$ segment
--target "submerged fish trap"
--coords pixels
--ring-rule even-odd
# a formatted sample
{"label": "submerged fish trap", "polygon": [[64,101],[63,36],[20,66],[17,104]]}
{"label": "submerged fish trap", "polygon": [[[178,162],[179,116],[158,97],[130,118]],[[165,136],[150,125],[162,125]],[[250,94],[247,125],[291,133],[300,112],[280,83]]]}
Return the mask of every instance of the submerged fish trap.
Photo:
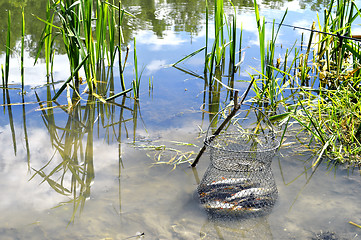
{"label": "submerged fish trap", "polygon": [[[271,162],[280,144],[278,140],[276,140],[273,128],[268,118],[264,115],[270,125],[271,129],[268,134],[250,133],[238,130],[232,131],[228,129],[222,133],[216,136],[212,135],[208,136],[209,130],[208,128],[205,144],[210,150],[210,163],[197,189],[200,201],[203,206],[212,217],[219,218],[233,218],[264,215],[270,212],[273,207],[278,196],[278,192],[271,168]],[[240,124],[238,120],[232,119],[232,125]]]}

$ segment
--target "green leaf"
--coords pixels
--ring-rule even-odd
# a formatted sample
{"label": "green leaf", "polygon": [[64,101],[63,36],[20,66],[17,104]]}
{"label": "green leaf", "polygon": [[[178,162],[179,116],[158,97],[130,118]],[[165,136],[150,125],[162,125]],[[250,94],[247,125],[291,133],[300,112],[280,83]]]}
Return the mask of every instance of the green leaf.
{"label": "green leaf", "polygon": [[287,118],[291,115],[291,112],[287,112],[282,114],[272,116],[270,117],[269,118],[270,121],[273,122],[277,121],[281,121]]}

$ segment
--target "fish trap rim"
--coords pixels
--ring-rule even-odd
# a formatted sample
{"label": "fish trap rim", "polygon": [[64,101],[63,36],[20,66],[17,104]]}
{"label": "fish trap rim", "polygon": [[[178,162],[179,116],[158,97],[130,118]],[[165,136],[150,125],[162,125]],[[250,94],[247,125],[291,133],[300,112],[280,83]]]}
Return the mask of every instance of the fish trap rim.
{"label": "fish trap rim", "polygon": [[[219,150],[224,151],[236,153],[259,153],[272,152],[272,151],[276,152],[280,146],[280,141],[279,141],[275,138],[274,134],[268,135],[257,134],[253,133],[237,132],[238,133],[233,132],[231,133],[226,133],[215,136],[214,135],[207,137],[204,141],[204,143],[208,148],[219,151]],[[271,147],[262,149],[252,150],[239,150],[229,149],[225,147],[221,147],[215,146],[215,140],[222,137],[229,136],[236,136],[235,135],[240,136],[238,135],[259,136],[272,141]]]}

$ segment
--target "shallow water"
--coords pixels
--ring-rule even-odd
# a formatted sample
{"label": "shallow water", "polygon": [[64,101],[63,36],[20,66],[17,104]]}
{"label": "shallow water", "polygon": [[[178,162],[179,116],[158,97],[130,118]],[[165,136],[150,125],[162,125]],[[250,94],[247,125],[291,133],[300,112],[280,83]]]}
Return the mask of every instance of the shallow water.
{"label": "shallow water", "polygon": [[[356,169],[353,173],[341,168],[335,171],[322,164],[315,169],[310,169],[314,156],[289,133],[286,144],[278,151],[271,164],[279,195],[272,212],[267,216],[234,221],[212,221],[199,203],[196,191],[199,182],[209,164],[209,153],[204,154],[199,165],[193,170],[186,164],[175,167],[168,165],[155,165],[154,153],[160,153],[144,147],[154,145],[172,147],[183,152],[190,151],[197,152],[202,143],[204,135],[201,131],[208,127],[209,117],[203,115],[200,109],[203,103],[203,81],[172,68],[165,67],[204,45],[204,28],[190,31],[186,21],[175,23],[172,13],[179,13],[181,8],[198,10],[198,15],[202,16],[201,7],[194,1],[178,3],[155,1],[152,9],[147,5],[129,6],[129,10],[154,12],[154,18],[149,20],[139,19],[141,27],[128,34],[137,37],[139,60],[145,67],[143,78],[154,77],[154,90],[148,93],[146,80],[142,86],[138,116],[134,118],[132,111],[124,109],[125,123],[119,120],[122,108],[116,105],[106,106],[109,114],[102,114],[100,105],[94,108],[94,119],[84,119],[86,104],[78,112],[82,116],[69,115],[59,108],[54,109],[54,123],[41,112],[38,104],[5,106],[0,121],[0,188],[2,195],[0,203],[0,239],[136,239],[139,235],[145,239],[310,239],[321,233],[334,233],[342,239],[360,239],[361,230],[348,222],[361,223],[360,172]],[[248,79],[248,73],[258,66],[255,20],[250,6],[239,7],[240,21],[244,22],[246,56],[239,79]],[[316,15],[307,8],[318,4],[307,5],[306,10],[299,8],[304,3],[294,2],[263,3],[263,13],[269,21],[284,10],[286,6],[290,7],[289,24],[309,26]],[[26,62],[27,102],[35,102],[35,90],[42,100],[46,98],[46,87],[30,89],[46,82],[44,64],[32,66],[33,56],[30,52]],[[65,56],[59,55],[56,59],[54,78],[60,80],[68,78]],[[37,170],[49,174],[62,162],[65,166],[65,175],[61,182],[63,170],[57,171],[51,178],[60,186],[39,175],[32,177]],[[202,73],[202,55],[189,59],[183,66]],[[282,29],[278,44],[290,44],[295,40],[288,37],[296,34],[292,29]],[[12,83],[18,83],[19,76],[17,56],[13,56],[10,75]],[[10,90],[11,103],[18,103],[22,101],[19,90]],[[170,140],[198,145],[196,146],[171,144]],[[65,164],[70,158],[79,160],[76,164]],[[61,187],[73,190],[71,194],[62,193]],[[245,85],[239,81],[235,86],[243,91]],[[126,76],[132,76],[132,66],[128,66]],[[133,108],[132,101],[126,100],[126,106]],[[72,174],[68,167],[73,166],[77,174]],[[170,157],[162,156],[161,161],[168,161]],[[201,16],[198,20],[201,27],[204,20]],[[76,124],[79,118],[84,125]],[[269,8],[277,6],[282,10]],[[73,123],[69,129],[67,122]],[[76,137],[81,132],[85,134]]]}
{"label": "shallow water", "polygon": [[[334,232],[346,239],[359,239],[358,229],[347,223],[350,221],[359,222],[361,197],[358,190],[360,183],[359,173],[348,175],[346,171],[338,170],[336,176],[322,165],[317,169],[311,179],[311,170],[301,176],[295,181],[289,184],[298,174],[302,174],[304,163],[307,153],[301,154],[290,149],[281,149],[274,159],[272,167],[279,193],[278,199],[272,213],[266,216],[237,221],[210,221],[198,201],[195,191],[199,179],[203,174],[209,162],[209,156],[205,154],[195,171],[185,165],[178,167],[173,171],[167,166],[152,166],[153,160],[146,156],[147,151],[135,149],[126,143],[123,147],[122,165],[119,167],[118,148],[117,144],[109,144],[97,139],[94,143],[94,161],[95,177],[90,189],[90,197],[85,201],[83,209],[75,209],[70,197],[61,196],[45,183],[39,185],[41,178],[37,177],[29,181],[30,175],[27,168],[25,152],[20,150],[15,158],[10,145],[2,144],[1,155],[1,187],[3,196],[0,206],[2,214],[0,220],[2,226],[0,231],[3,239],[69,239],[125,239],[138,233],[144,233],[144,239],[292,239],[301,239],[310,238],[321,231],[326,232]],[[39,128],[28,134],[32,151],[31,166],[35,168],[44,164],[52,154],[51,146],[47,145],[47,132]],[[159,138],[163,140],[170,136],[177,136],[177,138],[194,139],[196,130],[186,126],[179,130],[172,129],[158,132]],[[0,136],[3,143],[9,138],[9,131],[4,127]],[[75,219],[70,224],[73,214]]]}

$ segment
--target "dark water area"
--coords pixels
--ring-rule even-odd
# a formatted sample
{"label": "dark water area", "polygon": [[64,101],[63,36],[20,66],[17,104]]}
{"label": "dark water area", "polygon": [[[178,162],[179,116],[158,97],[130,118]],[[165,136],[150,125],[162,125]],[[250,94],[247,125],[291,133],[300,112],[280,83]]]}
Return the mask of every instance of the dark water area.
{"label": "dark water area", "polygon": [[[206,94],[204,80],[168,66],[205,45],[205,1],[122,1],[124,7],[137,18],[127,18],[124,30],[125,44],[131,44],[134,36],[137,40],[138,65],[143,68],[140,99],[138,103],[132,99],[119,97],[113,104],[87,102],[88,94],[81,95],[82,99],[70,114],[59,106],[67,104],[66,93],[55,103],[51,105],[36,100],[46,101],[48,92],[53,92],[53,86],[44,86],[47,81],[44,59],[33,66],[43,24],[30,13],[42,17],[46,6],[46,1],[3,1],[0,18],[7,19],[7,9],[11,9],[14,17],[13,43],[14,49],[10,62],[10,88],[16,88],[7,90],[0,89],[1,112],[0,117],[0,239],[243,239],[360,239],[361,229],[351,225],[349,221],[361,224],[361,195],[359,188],[361,181],[359,170],[348,170],[342,167],[334,169],[323,163],[312,169],[312,162],[318,157],[306,146],[310,136],[296,136],[297,129],[287,132],[285,141],[273,159],[271,167],[278,191],[278,198],[271,212],[264,216],[232,221],[213,221],[199,202],[196,189],[210,162],[209,152],[205,152],[195,170],[186,163],[177,165],[156,163],[169,161],[186,153],[193,152],[193,158],[203,144],[203,140],[211,118],[206,112],[211,109]],[[244,59],[234,87],[241,91],[245,89],[252,73],[260,66],[256,23],[252,1],[233,1],[237,11],[237,26],[243,28]],[[303,1],[264,1],[260,4],[261,14],[269,21],[279,21],[287,7],[286,23],[307,28],[317,19],[316,10],[321,12],[327,2]],[[25,96],[20,94],[20,63],[19,58],[20,24],[14,20],[25,6],[27,27],[27,48],[25,64]],[[59,43],[58,53],[55,57],[53,81],[65,81],[69,76],[68,61]],[[301,36],[300,32],[291,28],[282,28],[277,43],[279,56]],[[204,56],[201,52],[183,63],[181,67],[202,76]],[[125,70],[126,80],[129,86],[134,74],[134,67],[130,60]],[[228,103],[227,91],[223,88],[220,94],[220,107]],[[5,35],[0,40],[1,64],[5,58]],[[6,33],[6,19],[0,25],[1,32]],[[114,78],[119,80],[119,69],[114,68]],[[233,11],[227,2],[227,15]],[[153,88],[149,90],[149,81],[153,82]],[[116,82],[116,90],[121,88]]]}

